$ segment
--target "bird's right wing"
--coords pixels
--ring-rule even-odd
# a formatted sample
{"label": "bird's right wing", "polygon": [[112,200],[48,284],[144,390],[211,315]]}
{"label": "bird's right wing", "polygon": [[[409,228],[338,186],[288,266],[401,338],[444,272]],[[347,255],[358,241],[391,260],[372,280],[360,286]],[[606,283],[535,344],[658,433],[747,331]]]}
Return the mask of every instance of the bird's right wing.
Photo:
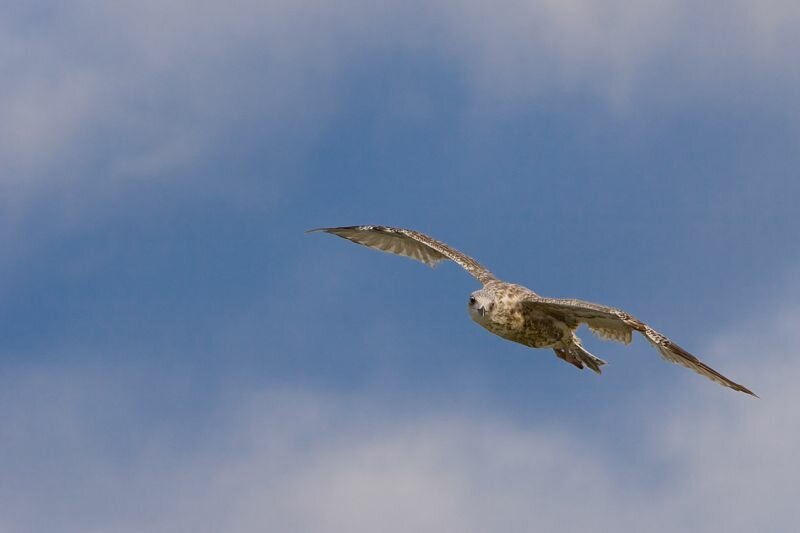
{"label": "bird's right wing", "polygon": [[626,343],[630,342],[632,331],[640,332],[656,349],[665,360],[682,365],[726,387],[755,396],[749,389],[731,380],[715,370],[653,328],[622,310],[582,300],[547,298],[531,295],[522,304],[536,309],[572,326],[584,323],[594,332],[603,338]]}
{"label": "bird's right wing", "polygon": [[422,233],[412,230],[382,226],[352,226],[348,227],[318,228],[307,232],[323,231],[371,248],[415,259],[432,267],[444,259],[449,259],[458,264],[483,284],[496,279],[488,270],[472,258],[445,244]]}

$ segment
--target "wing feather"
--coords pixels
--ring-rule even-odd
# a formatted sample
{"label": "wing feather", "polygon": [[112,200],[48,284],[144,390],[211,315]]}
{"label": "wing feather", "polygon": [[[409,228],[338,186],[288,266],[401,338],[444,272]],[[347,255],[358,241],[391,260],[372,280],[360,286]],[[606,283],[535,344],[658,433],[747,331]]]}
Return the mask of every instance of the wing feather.
{"label": "wing feather", "polygon": [[664,335],[622,310],[590,302],[572,299],[559,299],[530,296],[525,303],[574,327],[584,322],[590,329],[601,337],[625,343],[630,342],[633,331],[639,332],[657,349],[662,358],[690,369],[723,386],[755,396],[749,389],[731,380],[707,365],[690,353],[673,342]]}
{"label": "wing feather", "polygon": [[307,232],[326,232],[365,246],[386,252],[411,258],[433,267],[441,261],[447,259],[454,261],[482,283],[485,284],[496,279],[488,270],[475,260],[459,251],[425,234],[412,230],[383,226],[350,226],[346,227],[318,228]]}

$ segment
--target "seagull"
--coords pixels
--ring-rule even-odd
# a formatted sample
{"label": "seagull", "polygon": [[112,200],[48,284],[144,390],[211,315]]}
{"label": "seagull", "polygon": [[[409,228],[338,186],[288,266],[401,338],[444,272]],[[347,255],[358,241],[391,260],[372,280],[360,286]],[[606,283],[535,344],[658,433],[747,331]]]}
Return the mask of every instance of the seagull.
{"label": "seagull", "polygon": [[630,343],[634,332],[641,334],[656,348],[663,359],[686,367],[725,387],[757,397],[751,390],[727,378],[645,323],[620,309],[580,300],[543,297],[523,286],[499,280],[487,269],[472,258],[438,240],[417,231],[386,226],[366,225],[311,229],[307,233],[326,232],[367,247],[411,258],[433,267],[445,258],[454,261],[480,282],[484,286],[470,295],[467,306],[471,318],[488,331],[505,339],[533,348],[551,348],[556,356],[580,369],[587,367],[599,375],[606,362],[585,349],[575,332],[581,324],[586,324],[590,330],[601,338],[626,344]]}

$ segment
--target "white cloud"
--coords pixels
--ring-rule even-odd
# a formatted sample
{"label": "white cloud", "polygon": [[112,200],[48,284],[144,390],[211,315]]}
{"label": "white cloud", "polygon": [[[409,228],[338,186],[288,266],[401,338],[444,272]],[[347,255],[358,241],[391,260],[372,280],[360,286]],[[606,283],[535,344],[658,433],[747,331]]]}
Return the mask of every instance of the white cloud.
{"label": "white cloud", "polygon": [[654,430],[654,434],[662,444],[664,453],[680,459],[671,496],[674,505],[697,531],[790,531],[796,522],[794,508],[794,489],[800,464],[796,451],[800,438],[800,410],[794,408],[800,398],[796,383],[800,370],[800,331],[796,328],[800,318],[800,310],[794,307],[751,322],[737,331],[716,340],[714,351],[739,360],[741,370],[737,372],[758,385],[762,399],[754,402],[709,402],[702,396],[679,403],[680,410],[671,416],[665,415],[665,423]]}
{"label": "white cloud", "polygon": [[[795,450],[800,438],[796,376],[800,370],[797,308],[776,314],[777,319],[749,323],[711,345],[740,367],[730,370],[763,395],[759,401],[698,380],[655,405],[642,403],[618,414],[620,433],[607,442],[592,440],[588,431],[566,425],[536,426],[494,412],[468,413],[430,407],[423,412],[399,414],[377,406],[367,396],[340,397],[311,392],[265,391],[219,403],[198,429],[177,419],[156,424],[136,411],[146,381],[118,383],[89,373],[34,374],[32,378],[11,377],[3,386],[0,501],[0,529],[11,531],[211,531],[434,531],[439,532],[560,530],[680,531],[789,531],[795,522],[794,487],[800,463]],[[614,419],[599,406],[592,406],[606,422]]]}
{"label": "white cloud", "polygon": [[[44,179],[49,170],[94,155],[106,148],[111,171],[132,161],[147,160],[149,172],[163,171],[198,155],[235,114],[255,113],[266,120],[285,107],[286,99],[305,81],[302,72],[315,69],[315,50],[326,45],[312,37],[298,39],[291,36],[292,25],[302,34],[302,19],[297,20],[278,3],[239,2],[236,10],[211,2],[119,2],[112,5],[85,0],[33,24],[30,17],[8,18],[2,33],[4,40],[0,60],[13,75],[3,85],[1,156],[17,172],[4,174],[3,185],[19,187],[26,177]],[[257,101],[253,85],[266,90]],[[286,70],[295,62],[303,65],[293,73]],[[308,46],[302,57],[295,57],[301,45]],[[62,174],[48,178],[60,181],[69,177]],[[257,71],[258,67],[271,71],[269,76]],[[288,34],[274,30],[283,24]]]}
{"label": "white cloud", "polygon": [[[795,31],[800,15],[792,1],[744,2],[714,6],[685,2],[617,0],[601,4],[585,0],[559,1],[442,2],[417,4],[311,0],[303,2],[245,0],[230,7],[213,1],[113,2],[82,1],[44,11],[20,4],[0,19],[0,66],[6,74],[0,88],[0,210],[6,227],[40,207],[42,197],[49,199],[49,218],[60,224],[102,210],[109,196],[126,197],[126,185],[144,182],[168,183],[183,180],[187,194],[229,195],[235,200],[252,196],[252,184],[219,177],[225,183],[204,188],[195,170],[233,138],[258,137],[258,150],[298,160],[350,91],[348,73],[365,59],[399,51],[450,59],[471,92],[473,109],[490,115],[502,109],[488,103],[506,102],[515,111],[547,90],[587,93],[636,116],[662,101],[707,101],[730,106],[775,106],[781,117],[796,117],[800,82],[792,53],[800,43]],[[262,195],[279,197],[286,194],[287,183],[270,186]],[[258,179],[279,181],[282,167]]]}
{"label": "white cloud", "polygon": [[800,78],[793,67],[792,50],[800,44],[793,29],[800,20],[800,11],[791,2],[715,2],[699,5],[693,2],[616,0],[600,3],[589,0],[551,1],[504,0],[500,2],[445,2],[441,12],[455,57],[464,62],[474,77],[482,97],[525,102],[545,88],[600,96],[621,111],[629,110],[638,113],[656,104],[701,101],[715,104],[721,100],[732,106],[767,105],[763,97],[770,95],[798,112],[796,94]]}
{"label": "white cloud", "polygon": [[[800,467],[796,376],[800,370],[797,309],[779,313],[779,321],[748,324],[714,346],[742,364],[725,370],[763,396],[759,402],[700,381],[658,407],[642,406],[635,425],[650,450],[641,464],[620,466],[611,451],[586,440],[578,427],[537,428],[490,412],[469,415],[432,407],[425,414],[403,415],[363,406],[370,398],[343,399],[313,393],[263,393],[232,407],[226,403],[192,439],[177,430],[135,419],[144,384],[131,384],[118,377],[36,373],[23,379],[4,368],[0,411],[0,531],[218,531],[222,530],[345,531],[625,530],[648,531],[787,530],[792,523],[794,482]],[[4,215],[39,194],[58,194],[78,183],[106,187],[108,181],[161,177],[200,158],[227,126],[252,119],[287,126],[277,130],[283,136],[310,136],[337,104],[338,76],[351,61],[383,46],[445,51],[466,70],[477,99],[527,100],[543,89],[591,90],[621,107],[662,82],[665,92],[688,98],[733,87],[798,94],[796,63],[798,11],[794,2],[737,3],[700,9],[693,3],[615,1],[598,8],[596,1],[450,2],[422,8],[378,7],[372,2],[238,2],[235,7],[184,1],[84,3],[34,24],[25,16],[0,18],[0,66],[9,74],[0,85],[0,193]],[[106,172],[78,176],[73,170],[100,151]],[[797,96],[786,97],[790,113]]]}
{"label": "white cloud", "polygon": [[444,51],[465,71],[478,101],[500,99],[528,101],[543,89],[589,92],[620,106],[634,97],[639,104],[675,96],[690,99],[706,94],[731,97],[732,105],[765,95],[783,95],[783,108],[796,113],[798,77],[792,52],[800,44],[795,31],[800,15],[794,3],[779,0],[702,6],[689,2],[615,0],[601,4],[587,0],[551,1],[449,2],[387,5],[351,0],[331,3],[315,0],[301,2],[245,0],[230,6],[211,1],[191,2],[184,0],[104,3],[86,0],[41,13],[13,9],[0,25],[0,63],[7,74],[0,90],[0,159],[7,170],[0,179],[6,197],[35,186],[30,183],[76,180],[70,166],[92,157],[107,161],[102,180],[159,175],[196,160],[218,140],[220,132],[251,119],[265,125],[258,134],[273,132],[282,138],[314,134],[337,104],[339,90],[348,88],[336,77],[363,58],[388,50],[407,49],[426,54]]}
{"label": "white cloud", "polygon": [[[0,247],[3,251],[0,283],[10,283],[7,273],[56,239],[84,230],[115,215],[139,212],[143,203],[172,194],[176,201],[154,202],[173,210],[182,199],[206,198],[269,212],[291,191],[294,159],[301,158],[306,145],[337,106],[336,76],[353,34],[363,33],[359,26],[367,24],[371,8],[364,8],[363,19],[356,3],[341,9],[327,2],[243,1],[231,6],[210,1],[122,2],[109,3],[85,0],[68,4],[3,6],[0,21],[0,68],[4,73],[0,90]],[[246,158],[268,153],[259,169]],[[225,169],[216,176],[210,168]]]}

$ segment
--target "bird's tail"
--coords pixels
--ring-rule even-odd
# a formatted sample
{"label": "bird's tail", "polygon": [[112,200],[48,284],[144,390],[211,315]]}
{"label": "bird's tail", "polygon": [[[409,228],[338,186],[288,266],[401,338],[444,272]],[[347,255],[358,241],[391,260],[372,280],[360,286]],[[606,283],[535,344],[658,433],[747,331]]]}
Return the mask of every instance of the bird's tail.
{"label": "bird's tail", "polygon": [[587,367],[599,374],[602,372],[601,367],[606,364],[606,361],[602,360],[591,353],[582,346],[577,338],[573,338],[573,343],[564,348],[554,348],[554,351],[558,357],[575,366],[580,369]]}

